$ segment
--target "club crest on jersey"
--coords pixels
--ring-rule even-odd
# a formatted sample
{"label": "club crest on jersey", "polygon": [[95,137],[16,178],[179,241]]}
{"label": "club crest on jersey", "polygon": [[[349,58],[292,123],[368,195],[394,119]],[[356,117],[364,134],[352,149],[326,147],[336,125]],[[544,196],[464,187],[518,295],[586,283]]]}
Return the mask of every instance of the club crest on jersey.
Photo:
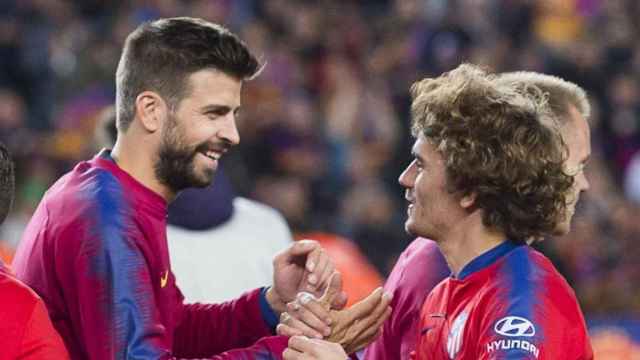
{"label": "club crest on jersey", "polygon": [[467,311],[463,312],[453,321],[450,332],[449,331],[447,342],[447,351],[450,359],[454,359],[457,354],[460,350],[462,345],[464,329],[468,316]]}

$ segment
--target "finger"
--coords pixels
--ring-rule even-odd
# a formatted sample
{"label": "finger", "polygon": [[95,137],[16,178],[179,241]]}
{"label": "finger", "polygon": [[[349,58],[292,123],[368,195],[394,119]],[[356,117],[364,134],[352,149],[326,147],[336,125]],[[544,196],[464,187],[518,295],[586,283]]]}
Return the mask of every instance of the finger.
{"label": "finger", "polygon": [[280,324],[288,325],[288,327],[296,329],[304,335],[313,338],[322,339],[323,335],[319,332],[309,326],[302,321],[292,316],[286,312],[282,312],[280,319]]}
{"label": "finger", "polygon": [[289,339],[288,345],[290,349],[298,351],[302,353],[313,353],[315,348],[317,348],[319,345],[307,337],[305,336],[294,336]]}
{"label": "finger", "polygon": [[392,309],[388,305],[388,300],[383,296],[381,300],[371,312],[360,318],[359,318],[358,327],[360,331],[364,331],[364,330],[372,327],[384,314],[388,309]]}
{"label": "finger", "polygon": [[283,360],[301,360],[312,359],[309,357],[304,357],[305,355],[298,351],[294,350],[290,348],[286,348],[288,349],[285,349],[282,355],[283,356]]}
{"label": "finger", "polygon": [[370,314],[382,300],[383,295],[383,291],[380,286],[364,299],[355,304],[346,310],[352,312],[352,315],[357,318],[364,317],[368,314]]}
{"label": "finger", "polygon": [[[329,309],[327,309],[323,303],[316,299],[311,294],[305,293],[299,293],[294,301],[288,304],[287,307],[301,315],[314,317],[324,325],[330,325],[332,321]],[[302,316],[294,316],[298,318]]]}
{"label": "finger", "polygon": [[357,339],[354,341],[349,350],[350,352],[354,352],[358,351],[371,343],[383,333],[383,329],[382,326],[391,314],[392,310],[389,306],[387,308],[382,316],[378,318],[378,319],[374,325],[366,328],[359,334]]}
{"label": "finger", "polygon": [[335,270],[335,267],[332,260],[330,258],[325,252],[324,256],[326,257],[326,264],[322,273],[319,273],[319,280],[317,285],[317,289],[321,291],[325,291],[324,290],[327,286],[331,277]]}
{"label": "finger", "polygon": [[321,283],[321,277],[324,273],[325,269],[329,263],[329,259],[328,257],[322,248],[318,248],[309,253],[307,259],[307,263],[314,263],[313,270],[309,270],[307,265],[307,270],[309,271],[308,280],[313,289],[317,288]]}
{"label": "finger", "polygon": [[346,305],[348,301],[348,296],[346,292],[342,291],[340,291],[340,293],[336,296],[335,296],[333,301],[331,305],[331,308],[335,310],[343,310]]}
{"label": "finger", "polygon": [[338,271],[334,271],[329,280],[328,285],[324,293],[319,301],[327,307],[329,307],[342,292],[342,274]]}
{"label": "finger", "polygon": [[[287,311],[291,313],[293,317],[301,321],[306,325],[325,336],[329,335],[331,331],[327,323],[327,319],[330,319],[329,312],[322,307],[317,301],[312,301],[302,305],[297,303],[301,300],[297,300],[288,304],[287,305]],[[299,306],[298,310],[293,309],[295,304]]]}
{"label": "finger", "polygon": [[369,336],[373,336],[381,327],[388,318],[392,312],[392,311],[391,307],[386,307],[380,315],[375,317],[375,319],[372,324],[371,324],[363,329],[363,332]]}
{"label": "finger", "polygon": [[[309,273],[309,283],[313,284],[317,283],[317,273],[316,275],[315,271],[318,267],[323,250],[319,245],[310,249],[306,252],[297,256],[307,255],[306,256],[305,268]],[[316,277],[314,280],[311,279]]]}
{"label": "finger", "polygon": [[[288,254],[292,257],[296,257],[306,255],[310,253],[316,249],[321,248],[317,241],[305,239],[306,240],[300,240],[295,242],[288,250]],[[309,271],[313,271],[311,268]]]}
{"label": "finger", "polygon": [[290,337],[300,335],[304,335],[304,334],[301,330],[297,329],[285,324],[281,323],[279,324],[278,324],[276,328],[276,332],[278,335]]}

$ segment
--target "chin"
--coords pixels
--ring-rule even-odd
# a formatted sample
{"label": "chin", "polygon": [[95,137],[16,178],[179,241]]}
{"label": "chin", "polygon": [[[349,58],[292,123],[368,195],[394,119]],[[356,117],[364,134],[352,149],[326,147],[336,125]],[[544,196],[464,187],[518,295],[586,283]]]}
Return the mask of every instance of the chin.
{"label": "chin", "polygon": [[413,236],[416,236],[415,230],[413,224],[410,219],[407,219],[404,226],[405,230],[406,233]]}
{"label": "chin", "polygon": [[215,177],[215,169],[205,168],[207,169],[202,169],[199,173],[195,174],[194,179],[196,180],[193,185],[193,187],[200,187],[198,188],[206,187],[212,184]]}
{"label": "chin", "polygon": [[566,235],[570,232],[571,228],[570,222],[563,222],[557,226],[553,233],[556,236],[562,236]]}

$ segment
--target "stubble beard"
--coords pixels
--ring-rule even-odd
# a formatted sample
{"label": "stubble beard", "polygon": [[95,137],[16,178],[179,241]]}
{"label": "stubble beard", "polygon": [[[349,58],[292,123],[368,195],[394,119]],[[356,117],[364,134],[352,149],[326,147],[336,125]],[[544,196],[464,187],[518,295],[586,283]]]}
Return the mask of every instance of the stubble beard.
{"label": "stubble beard", "polygon": [[196,172],[194,160],[200,148],[207,144],[203,144],[193,147],[185,145],[182,135],[177,127],[177,123],[175,118],[171,117],[163,131],[163,138],[154,167],[155,175],[159,182],[169,188],[172,192],[176,193],[187,188],[194,187],[205,187],[211,184],[215,173],[215,169],[206,169],[200,177]]}

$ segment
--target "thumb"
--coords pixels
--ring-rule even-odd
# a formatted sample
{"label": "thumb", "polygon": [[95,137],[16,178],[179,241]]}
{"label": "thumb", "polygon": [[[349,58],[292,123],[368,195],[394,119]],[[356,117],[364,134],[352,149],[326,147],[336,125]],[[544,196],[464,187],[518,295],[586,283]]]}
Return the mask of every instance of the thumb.
{"label": "thumb", "polygon": [[293,257],[298,256],[305,255],[309,253],[319,247],[319,245],[317,241],[305,239],[306,240],[300,240],[295,242],[289,249],[289,255]]}
{"label": "thumb", "polygon": [[383,298],[384,291],[380,286],[364,299],[355,304],[348,309],[352,313],[355,318],[359,318],[368,314],[372,312]]}
{"label": "thumb", "polygon": [[329,277],[329,282],[327,287],[324,293],[320,299],[320,302],[329,308],[331,307],[335,300],[342,292],[342,279],[341,275],[339,271],[334,271],[330,278]]}

